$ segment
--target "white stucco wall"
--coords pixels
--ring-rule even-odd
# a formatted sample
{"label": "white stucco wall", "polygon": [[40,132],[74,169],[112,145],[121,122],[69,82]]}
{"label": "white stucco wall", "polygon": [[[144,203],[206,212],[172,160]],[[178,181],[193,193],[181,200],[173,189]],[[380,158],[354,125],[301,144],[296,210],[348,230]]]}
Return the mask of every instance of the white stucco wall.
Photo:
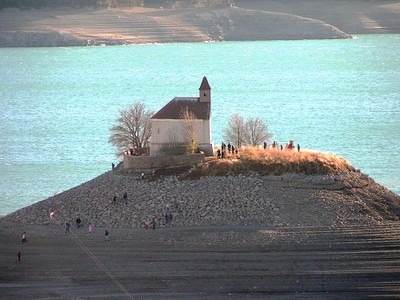
{"label": "white stucco wall", "polygon": [[[181,144],[185,144],[185,129],[183,120],[175,119],[152,119],[152,135],[150,145],[150,156],[158,155],[161,148],[166,144],[175,144],[173,143]],[[199,145],[211,145],[211,135],[210,120],[194,120],[195,131],[196,133],[197,141]]]}

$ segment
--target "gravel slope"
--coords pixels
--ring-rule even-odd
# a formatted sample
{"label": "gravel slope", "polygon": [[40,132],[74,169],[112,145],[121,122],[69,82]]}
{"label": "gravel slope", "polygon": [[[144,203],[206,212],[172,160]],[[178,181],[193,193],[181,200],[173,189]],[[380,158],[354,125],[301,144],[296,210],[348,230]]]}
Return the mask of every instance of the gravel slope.
{"label": "gravel slope", "polygon": [[[319,175],[285,174],[281,176],[243,175],[213,176],[205,177],[195,180],[180,180],[175,176],[166,176],[152,180],[151,172],[145,174],[145,180],[140,180],[139,174],[125,174],[116,169],[108,172],[76,187],[5,216],[4,220],[18,223],[50,225],[61,225],[68,221],[73,224],[78,215],[85,224],[91,223],[99,227],[137,228],[150,223],[154,218],[160,226],[165,223],[164,212],[172,213],[174,219],[166,226],[225,225],[253,225],[280,226],[284,225],[333,226],[348,224],[376,224],[382,221],[398,220],[400,213],[400,197],[376,183],[368,176],[358,172],[344,172],[335,174]],[[49,214],[56,209],[56,218],[50,219]],[[126,191],[128,196],[127,201],[123,200],[123,195]],[[112,201],[114,194],[117,198],[116,204]]]}

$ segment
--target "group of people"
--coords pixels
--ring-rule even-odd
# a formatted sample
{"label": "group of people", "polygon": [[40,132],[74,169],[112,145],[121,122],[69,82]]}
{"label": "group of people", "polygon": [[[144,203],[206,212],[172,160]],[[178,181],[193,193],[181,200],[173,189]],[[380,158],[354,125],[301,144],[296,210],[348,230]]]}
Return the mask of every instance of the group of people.
{"label": "group of people", "polygon": [[217,157],[220,158],[225,158],[227,154],[238,154],[238,147],[230,143],[229,142],[227,146],[223,141],[221,144],[221,150],[219,147],[217,150]]}
{"label": "group of people", "polygon": [[[229,154],[238,154],[238,147],[230,143],[229,142],[227,146],[223,141],[221,144],[221,148],[217,148],[217,157],[220,158],[224,158]],[[293,140],[290,140],[288,144],[287,142],[285,146],[284,146],[275,141],[271,144],[271,148],[274,149],[282,150],[286,149],[291,150],[295,150],[297,147],[297,151],[300,152],[300,144],[295,145]],[[268,143],[266,141],[262,144],[264,149],[268,149],[269,147]]]}
{"label": "group of people", "polygon": [[[69,234],[71,233],[70,230],[71,224],[68,222],[66,222],[65,225],[65,234]],[[76,224],[77,228],[80,228],[82,223],[82,221],[79,216],[76,220]],[[105,231],[104,239],[105,241],[109,241],[109,235],[110,235],[107,229]],[[92,234],[93,230],[93,227],[91,223],[88,223],[88,233],[91,234]]]}
{"label": "group of people", "polygon": [[[300,144],[294,145],[294,141],[292,140],[290,140],[288,144],[287,142],[285,146],[284,146],[275,141],[272,144],[272,149],[278,149],[282,150],[286,149],[291,150],[295,150],[297,147],[297,151],[300,152]],[[263,148],[266,149],[268,148],[268,146],[267,142],[264,142]]]}
{"label": "group of people", "polygon": [[[66,223],[65,221],[65,233],[66,235],[71,233],[71,223],[67,221]],[[26,244],[28,242],[26,230],[21,235],[21,242],[22,244]],[[78,216],[75,221],[76,223],[76,227],[81,229],[82,225],[82,221],[80,217],[81,216]],[[110,234],[108,230],[107,229],[105,230],[104,239],[106,241],[110,241]],[[22,253],[20,249],[17,253],[17,262],[21,262]],[[92,223],[88,223],[88,233],[92,235],[93,229]],[[50,218],[54,219],[55,217],[55,211],[52,211],[51,215],[50,213]]]}
{"label": "group of people", "polygon": [[[69,234],[71,233],[70,230],[71,224],[67,221],[65,224],[65,234]],[[82,221],[80,217],[78,216],[76,219],[76,227],[79,228],[82,226]],[[88,233],[91,234],[93,229],[93,227],[91,223],[89,223],[88,226]]]}
{"label": "group of people", "polygon": [[[166,205],[165,209],[160,218],[158,218],[158,226],[170,224],[173,220],[173,212],[177,212],[178,214],[182,212],[180,208],[179,204],[176,200],[175,202],[172,208],[171,208],[169,204]],[[146,229],[152,228],[155,229],[157,224],[156,217],[155,219],[154,217],[150,223],[143,223],[142,227]]]}
{"label": "group of people", "polygon": [[[127,192],[124,192],[123,196],[122,197],[123,202],[127,205],[128,203],[128,197]],[[112,198],[112,204],[115,205],[117,204],[117,196],[114,194]]]}
{"label": "group of people", "polygon": [[167,224],[171,222],[172,222],[173,218],[173,216],[172,212],[168,211],[165,211],[163,215],[164,217],[165,224]]}
{"label": "group of people", "polygon": [[126,154],[124,155],[140,156],[140,153],[138,148],[136,147],[132,148],[130,148],[124,152]]}

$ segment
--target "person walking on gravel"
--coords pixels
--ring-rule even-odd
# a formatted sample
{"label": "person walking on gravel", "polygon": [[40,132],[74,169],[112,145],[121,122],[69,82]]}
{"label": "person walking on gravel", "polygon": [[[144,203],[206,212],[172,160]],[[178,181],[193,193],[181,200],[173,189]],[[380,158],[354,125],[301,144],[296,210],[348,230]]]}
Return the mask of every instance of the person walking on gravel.
{"label": "person walking on gravel", "polygon": [[66,222],[66,225],[65,234],[69,234],[70,232],[70,223],[68,222]]}

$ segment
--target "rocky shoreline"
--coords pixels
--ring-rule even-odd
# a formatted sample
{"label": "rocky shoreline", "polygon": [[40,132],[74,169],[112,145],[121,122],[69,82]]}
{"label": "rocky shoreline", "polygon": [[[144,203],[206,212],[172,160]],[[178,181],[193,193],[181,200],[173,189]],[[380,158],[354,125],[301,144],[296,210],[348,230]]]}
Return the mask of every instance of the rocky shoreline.
{"label": "rocky shoreline", "polygon": [[[150,172],[145,174],[145,179],[141,180],[140,174],[128,174],[115,170],[103,174],[81,185],[5,216],[2,220],[16,223],[46,225],[63,225],[67,221],[73,224],[79,215],[86,227],[89,222],[95,227],[120,228],[138,228],[150,223],[154,218],[159,226],[203,226],[226,225],[263,226],[321,226],[325,227],[358,224],[378,224],[383,221],[398,220],[400,215],[400,196],[375,183],[370,177],[359,172],[346,172],[324,175],[285,174],[280,176],[244,175],[209,176],[194,180],[181,180],[176,176],[167,176],[153,180]],[[165,223],[164,212],[172,213],[172,221]],[[53,220],[48,215],[56,209],[56,216]],[[122,197],[125,192],[128,196],[126,202]],[[114,194],[117,198],[116,203],[112,201]]]}

